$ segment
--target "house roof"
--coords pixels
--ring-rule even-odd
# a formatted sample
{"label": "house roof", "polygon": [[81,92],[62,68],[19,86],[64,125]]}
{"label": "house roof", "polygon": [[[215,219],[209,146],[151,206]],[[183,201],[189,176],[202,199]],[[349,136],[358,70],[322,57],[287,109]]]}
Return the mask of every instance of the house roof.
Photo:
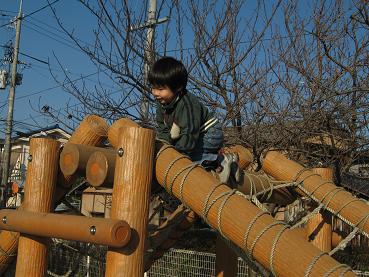
{"label": "house roof", "polygon": [[[32,130],[28,132],[23,132],[17,131],[16,133],[17,135],[12,138],[12,143],[14,143],[18,141],[29,140],[29,138],[34,137],[53,137],[56,133],[60,136],[64,137],[68,139],[71,135],[57,124],[54,125],[34,130]],[[5,141],[4,139],[0,139],[0,145],[4,145]]]}

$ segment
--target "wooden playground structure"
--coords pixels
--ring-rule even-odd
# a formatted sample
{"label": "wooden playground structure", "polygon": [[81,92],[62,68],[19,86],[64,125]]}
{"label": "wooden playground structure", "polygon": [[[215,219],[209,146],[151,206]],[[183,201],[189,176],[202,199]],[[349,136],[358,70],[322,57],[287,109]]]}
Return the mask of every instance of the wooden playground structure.
{"label": "wooden playground structure", "polygon": [[[237,276],[237,254],[251,262],[255,262],[275,276],[356,276],[350,267],[339,263],[329,255],[336,250],[337,243],[332,245],[334,234],[330,225],[329,216],[336,216],[354,228],[353,234],[360,232],[368,237],[369,232],[369,204],[332,183],[331,171],[324,169],[307,169],[276,151],[264,152],[262,163],[264,175],[247,170],[241,183],[236,189],[220,182],[212,173],[193,163],[170,146],[156,142],[154,130],[143,128],[129,119],[118,120],[110,126],[100,117],[91,115],[86,117],[75,131],[67,144],[62,147],[58,142],[47,138],[31,138],[29,164],[27,172],[24,200],[22,206],[16,210],[1,210],[0,232],[0,273],[4,272],[12,260],[16,257],[16,276],[45,276],[49,237],[108,245],[105,276],[143,276],[153,262],[162,256],[193,223],[199,216],[219,233],[217,243],[216,273],[218,277]],[[67,193],[75,179],[81,176],[85,177],[91,185],[97,188],[109,186],[113,187],[111,219],[95,218],[72,215],[58,215],[52,213],[56,203]],[[170,194],[183,202],[154,232],[148,233],[150,193],[153,177]],[[293,227],[277,220],[262,206],[266,202],[285,205],[294,201],[297,195],[311,198],[317,204],[311,208],[311,214]],[[240,167],[245,170],[253,159],[251,152],[239,145],[230,149],[240,155]],[[315,230],[319,229],[310,243],[307,238]],[[104,139],[108,139],[112,148],[103,147]]]}

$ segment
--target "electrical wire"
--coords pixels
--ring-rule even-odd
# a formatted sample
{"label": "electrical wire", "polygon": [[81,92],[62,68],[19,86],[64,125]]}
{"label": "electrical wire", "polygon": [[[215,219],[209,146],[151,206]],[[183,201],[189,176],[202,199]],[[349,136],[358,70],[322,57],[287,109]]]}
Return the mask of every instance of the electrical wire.
{"label": "electrical wire", "polygon": [[[32,12],[23,16],[22,19],[24,19],[33,15],[37,13],[54,4],[60,1],[61,0],[56,0],[51,3],[48,3],[48,4]],[[0,24],[0,28],[5,27],[5,26],[13,24],[15,21],[16,20],[18,20],[18,18],[14,20],[8,23],[1,25]]]}

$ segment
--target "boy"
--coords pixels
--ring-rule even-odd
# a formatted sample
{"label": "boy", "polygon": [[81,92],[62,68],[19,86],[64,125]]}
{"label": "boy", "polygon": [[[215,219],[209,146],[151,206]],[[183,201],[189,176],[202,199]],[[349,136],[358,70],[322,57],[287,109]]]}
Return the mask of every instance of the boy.
{"label": "boy", "polygon": [[[149,73],[148,77],[149,81],[152,86],[152,93],[158,103],[156,113],[156,120],[158,125],[157,134],[157,138],[174,146],[174,148],[183,154],[188,155],[193,162],[200,164],[206,168],[217,168],[220,164],[219,172],[220,181],[227,182],[233,168],[238,161],[238,155],[229,153],[221,155],[217,155],[223,144],[223,134],[221,124],[197,98],[186,90],[188,75],[186,68],[181,62],[171,57],[163,57],[154,63]],[[234,173],[236,181],[238,181],[239,171],[237,167]]]}

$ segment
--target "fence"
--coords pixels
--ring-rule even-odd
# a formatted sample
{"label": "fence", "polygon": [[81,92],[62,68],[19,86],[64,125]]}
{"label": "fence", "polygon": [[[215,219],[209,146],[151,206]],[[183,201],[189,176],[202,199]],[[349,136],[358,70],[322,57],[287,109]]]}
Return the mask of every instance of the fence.
{"label": "fence", "polygon": [[[55,277],[69,277],[73,276],[80,277],[97,277],[104,276],[105,266],[105,257],[107,248],[99,246],[73,242],[64,243],[66,242],[55,239],[51,246],[48,267],[48,276]],[[163,276],[184,277],[188,276],[199,277],[204,277],[215,276],[215,254],[188,250],[172,249],[166,253],[163,257],[154,263],[146,275],[148,277],[158,277]],[[243,260],[238,259],[238,277],[243,277],[250,276],[251,270]]]}
{"label": "fence", "polygon": [[[100,246],[75,242],[69,242],[58,240],[54,240],[50,248],[50,252],[48,264],[48,276],[53,277],[99,277],[104,276],[105,268],[105,259],[107,248]],[[163,276],[184,277],[206,277],[215,276],[215,254],[188,250],[176,249],[172,249],[165,254],[162,258],[155,262],[146,274],[147,277],[159,277]],[[240,259],[238,261],[238,273],[237,277],[260,276],[254,273],[244,261]],[[355,271],[358,276],[369,276],[369,272]],[[14,276],[14,264],[12,270],[4,276]]]}

